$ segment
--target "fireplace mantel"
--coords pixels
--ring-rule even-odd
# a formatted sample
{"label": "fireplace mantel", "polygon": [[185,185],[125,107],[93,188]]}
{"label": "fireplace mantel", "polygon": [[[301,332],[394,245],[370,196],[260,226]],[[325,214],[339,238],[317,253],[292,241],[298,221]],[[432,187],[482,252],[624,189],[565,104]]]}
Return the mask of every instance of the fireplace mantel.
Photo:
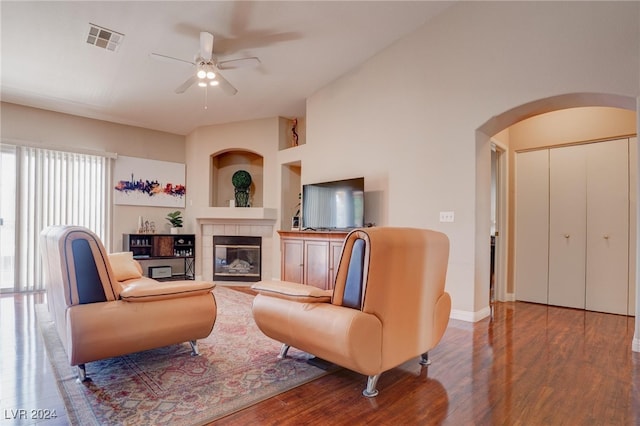
{"label": "fireplace mantel", "polygon": [[274,221],[277,219],[278,211],[277,209],[269,208],[252,207],[248,208],[236,207],[238,208],[228,207],[207,207],[198,210],[195,215],[197,221],[212,221],[216,222],[244,220],[265,220]]}

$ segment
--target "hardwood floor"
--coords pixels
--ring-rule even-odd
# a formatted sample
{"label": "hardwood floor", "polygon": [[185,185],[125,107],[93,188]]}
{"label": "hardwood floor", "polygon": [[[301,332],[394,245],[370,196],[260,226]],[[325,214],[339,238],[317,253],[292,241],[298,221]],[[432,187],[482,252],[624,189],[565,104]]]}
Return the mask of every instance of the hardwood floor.
{"label": "hardwood floor", "polygon": [[[496,304],[493,321],[488,318],[474,324],[452,320],[442,341],[430,354],[433,365],[423,369],[413,360],[382,375],[378,384],[379,396],[371,399],[361,396],[366,377],[343,369],[214,422],[218,425],[332,424],[421,425],[640,425],[640,353],[631,352],[634,318],[517,302]],[[16,409],[55,409],[58,417],[42,424],[67,424],[64,406],[58,394],[35,319],[34,304],[43,301],[41,295],[0,296],[1,335],[1,399],[0,424],[34,424],[37,419],[11,419]]]}
{"label": "hardwood floor", "polygon": [[55,425],[67,425],[68,421],[63,402],[58,392],[52,369],[46,354],[42,337],[38,329],[34,306],[38,303],[43,303],[46,297],[44,293],[30,293],[32,294],[0,295],[0,425],[28,425],[32,424]]}

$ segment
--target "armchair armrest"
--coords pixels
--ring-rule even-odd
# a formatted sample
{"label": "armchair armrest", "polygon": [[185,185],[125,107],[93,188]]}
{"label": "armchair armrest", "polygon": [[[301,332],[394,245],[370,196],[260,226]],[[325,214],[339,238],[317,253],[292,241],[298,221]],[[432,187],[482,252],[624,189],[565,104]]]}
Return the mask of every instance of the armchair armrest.
{"label": "armchair armrest", "polygon": [[121,299],[128,302],[144,302],[158,300],[173,299],[183,297],[188,297],[207,293],[212,291],[215,287],[215,283],[203,281],[193,281],[189,280],[179,281],[166,281],[162,282],[149,279],[140,279],[136,280],[130,280],[124,287],[120,295]]}
{"label": "armchair armrest", "polygon": [[302,303],[327,303],[331,301],[333,290],[323,290],[313,286],[284,281],[261,281],[252,285],[252,289],[262,295],[276,297],[282,299],[290,300]]}

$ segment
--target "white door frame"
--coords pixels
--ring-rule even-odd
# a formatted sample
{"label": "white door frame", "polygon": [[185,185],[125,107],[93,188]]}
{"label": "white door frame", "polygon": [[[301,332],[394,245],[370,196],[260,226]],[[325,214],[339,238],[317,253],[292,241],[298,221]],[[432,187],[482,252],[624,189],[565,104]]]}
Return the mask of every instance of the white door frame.
{"label": "white door frame", "polygon": [[508,230],[508,176],[509,171],[508,164],[508,149],[506,146],[492,138],[491,141],[491,149],[496,152],[496,231],[497,235],[495,239],[495,282],[494,293],[496,301],[509,301],[513,299],[513,294],[509,298],[506,289],[508,243],[509,239]]}

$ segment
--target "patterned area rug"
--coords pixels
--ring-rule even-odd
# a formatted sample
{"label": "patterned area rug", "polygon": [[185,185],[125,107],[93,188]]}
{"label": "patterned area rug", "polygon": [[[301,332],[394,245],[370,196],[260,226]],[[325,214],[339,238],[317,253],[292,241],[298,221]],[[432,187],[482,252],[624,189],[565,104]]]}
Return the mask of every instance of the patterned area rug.
{"label": "patterned area rug", "polygon": [[281,345],[263,335],[256,326],[251,314],[252,295],[219,286],[214,291],[218,307],[217,321],[209,338],[199,341],[200,356],[191,356],[189,343],[185,343],[95,362],[87,363],[87,374],[92,380],[86,384],[77,384],[75,369],[69,366],[65,353],[45,305],[36,306],[40,328],[44,337],[47,352],[57,379],[59,390],[64,400],[71,423],[79,425],[194,425],[203,424],[232,413],[322,376],[326,372],[307,363],[310,355],[292,348],[287,359],[278,360],[277,355]]}

